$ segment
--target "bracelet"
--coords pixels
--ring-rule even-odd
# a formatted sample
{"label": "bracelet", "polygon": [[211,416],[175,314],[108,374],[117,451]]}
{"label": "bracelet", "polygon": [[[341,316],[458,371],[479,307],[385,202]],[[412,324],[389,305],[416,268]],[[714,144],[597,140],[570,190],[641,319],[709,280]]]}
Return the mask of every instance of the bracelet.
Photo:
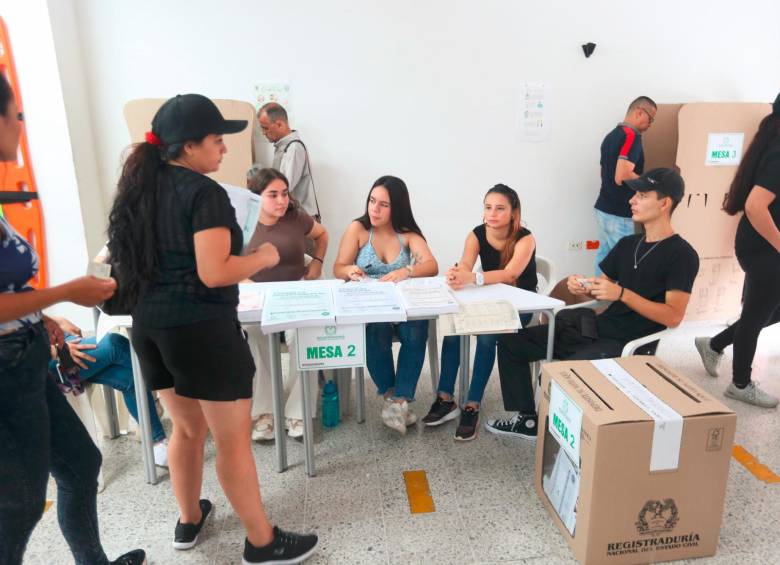
{"label": "bracelet", "polygon": [[323,260],[321,258],[317,257],[312,257],[312,261],[320,261],[318,262],[323,263]]}
{"label": "bracelet", "polygon": [[626,288],[621,286],[621,290],[618,298],[617,301],[622,301],[623,296],[625,289]]}
{"label": "bracelet", "polygon": [[475,280],[476,286],[483,286],[484,284],[484,274],[480,272],[475,272]]}

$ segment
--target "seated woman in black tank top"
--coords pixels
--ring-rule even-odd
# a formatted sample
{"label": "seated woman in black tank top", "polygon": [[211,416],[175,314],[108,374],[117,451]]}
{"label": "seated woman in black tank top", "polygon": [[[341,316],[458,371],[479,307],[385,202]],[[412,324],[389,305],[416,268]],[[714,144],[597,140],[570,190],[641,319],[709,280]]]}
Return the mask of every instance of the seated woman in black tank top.
{"label": "seated woman in black tank top", "polygon": [[[454,290],[470,284],[478,285],[504,283],[535,292],[537,284],[535,253],[535,240],[530,231],[521,226],[521,207],[519,197],[514,190],[500,183],[489,190],[484,198],[483,222],[468,233],[461,261],[447,271],[447,282]],[[453,393],[460,360],[460,342],[457,336],[444,337],[441,358],[441,371],[437,397],[424,421],[425,425],[436,426],[460,416],[460,422],[455,434],[455,440],[467,441],[475,438],[479,415],[479,407],[495,361],[497,335],[478,335],[474,364],[468,397],[462,412],[454,401]],[[472,271],[478,256],[481,262],[483,272]],[[530,316],[524,316],[520,318],[524,326],[530,320]]]}

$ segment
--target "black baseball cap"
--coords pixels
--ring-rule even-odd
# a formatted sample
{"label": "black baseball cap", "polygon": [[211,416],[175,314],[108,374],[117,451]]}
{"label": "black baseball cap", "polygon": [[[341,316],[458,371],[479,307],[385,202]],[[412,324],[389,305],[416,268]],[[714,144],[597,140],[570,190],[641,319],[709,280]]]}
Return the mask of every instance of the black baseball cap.
{"label": "black baseball cap", "polygon": [[152,121],[152,132],[159,138],[161,143],[167,145],[201,138],[211,134],[228,134],[240,132],[248,126],[248,120],[225,120],[216,105],[207,97],[197,94],[185,94],[176,96],[166,101],[157,111]]}
{"label": "black baseball cap", "polygon": [[679,173],[672,169],[666,168],[655,168],[645,173],[636,179],[623,181],[628,187],[638,192],[642,192],[655,191],[661,195],[670,197],[674,202],[678,203],[683,199],[685,185],[683,179]]}

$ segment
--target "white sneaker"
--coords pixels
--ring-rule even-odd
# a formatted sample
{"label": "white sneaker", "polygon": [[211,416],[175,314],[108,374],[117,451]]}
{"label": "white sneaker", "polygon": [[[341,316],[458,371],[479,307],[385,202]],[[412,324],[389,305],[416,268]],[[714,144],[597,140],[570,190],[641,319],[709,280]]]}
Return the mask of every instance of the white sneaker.
{"label": "white sneaker", "polygon": [[405,417],[405,424],[407,427],[413,425],[417,422],[418,418],[411,408],[408,408],[408,410]]}
{"label": "white sneaker", "polygon": [[252,440],[257,441],[265,441],[274,439],[274,429],[273,416],[270,414],[263,414],[258,418],[253,427],[252,434]]}
{"label": "white sneaker", "polygon": [[711,338],[704,336],[706,337],[695,337],[695,345],[700,355],[706,371],[711,377],[718,377],[718,367],[724,355],[722,352],[719,353],[710,347]]}
{"label": "white sneaker", "polygon": [[287,421],[288,436],[291,438],[298,438],[302,437],[304,433],[304,429],[303,420],[290,418]]}
{"label": "white sneaker", "polygon": [[153,449],[154,461],[156,466],[168,468],[168,458],[167,453],[168,441],[169,440],[165,439],[154,444]]}
{"label": "white sneaker", "polygon": [[758,387],[756,381],[751,381],[745,388],[741,389],[735,386],[733,382],[729,384],[724,393],[724,396],[763,408],[775,408],[778,404],[778,399]]}
{"label": "white sneaker", "polygon": [[397,431],[403,435],[406,433],[406,423],[408,415],[408,403],[404,401],[400,403],[392,402],[386,403],[381,414],[382,420],[385,425]]}

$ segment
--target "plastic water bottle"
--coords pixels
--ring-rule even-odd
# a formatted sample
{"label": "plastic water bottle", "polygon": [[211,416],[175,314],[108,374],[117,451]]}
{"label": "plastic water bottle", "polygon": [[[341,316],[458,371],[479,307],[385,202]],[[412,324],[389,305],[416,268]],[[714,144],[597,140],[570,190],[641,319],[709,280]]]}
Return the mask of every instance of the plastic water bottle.
{"label": "plastic water bottle", "polygon": [[340,423],[339,408],[339,401],[338,390],[336,384],[333,380],[329,380],[324,386],[322,394],[322,422],[324,427],[329,428],[334,427]]}

